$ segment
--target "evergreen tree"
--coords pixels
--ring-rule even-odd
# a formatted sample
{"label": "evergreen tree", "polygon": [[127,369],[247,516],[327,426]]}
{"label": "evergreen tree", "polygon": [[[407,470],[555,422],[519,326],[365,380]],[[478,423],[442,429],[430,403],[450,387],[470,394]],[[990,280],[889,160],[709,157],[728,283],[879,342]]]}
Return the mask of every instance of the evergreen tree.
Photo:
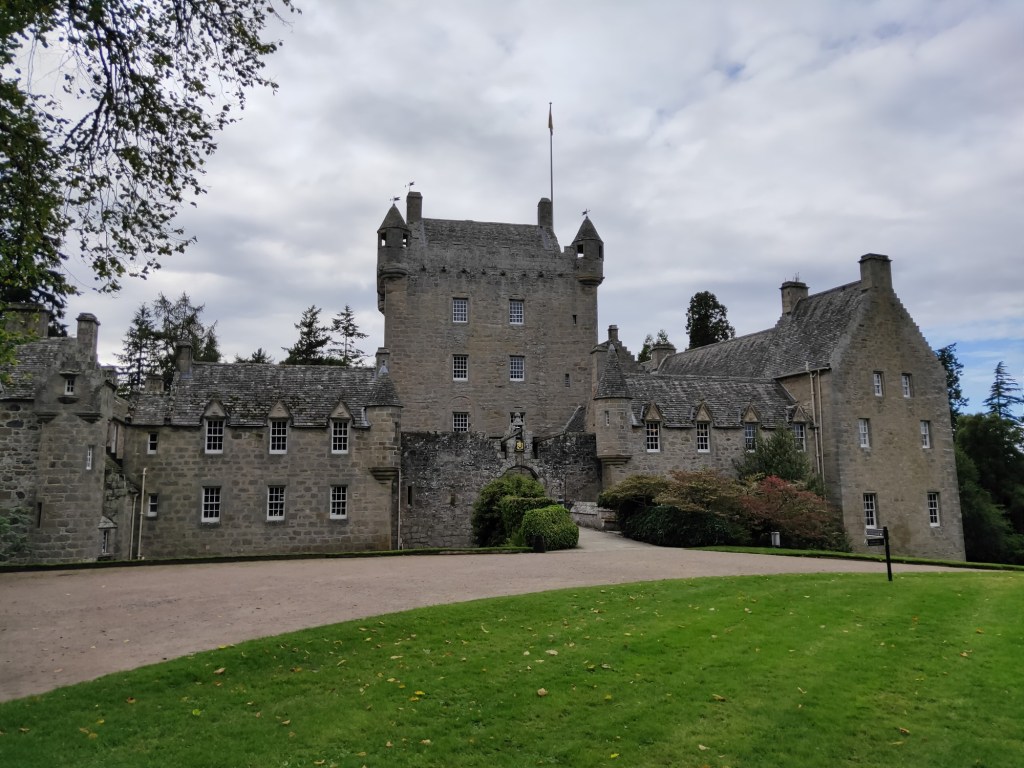
{"label": "evergreen tree", "polygon": [[799,450],[796,440],[789,428],[776,428],[768,438],[757,440],[754,451],[745,454],[742,460],[736,462],[737,473],[740,479],[774,476],[786,481],[809,483],[812,479],[811,468],[806,453]]}
{"label": "evergreen tree", "polygon": [[644,342],[637,359],[638,363],[648,362],[651,358],[651,351],[653,347],[657,345],[670,343],[665,329],[660,329],[656,336],[649,334],[645,337]]}
{"label": "evergreen tree", "polygon": [[291,348],[283,348],[287,355],[282,362],[288,364],[321,365],[332,363],[327,354],[328,346],[332,341],[329,327],[320,323],[321,308],[312,305],[303,311],[299,322],[294,326],[299,332],[298,340]]}
{"label": "evergreen tree", "polygon": [[350,306],[346,305],[343,311],[337,314],[332,323],[332,332],[338,345],[330,349],[332,361],[343,367],[349,368],[361,365],[367,354],[357,347],[358,340],[368,338],[366,333],[361,332],[355,321],[354,312]]}
{"label": "evergreen tree", "polygon": [[689,348],[693,349],[733,338],[735,334],[735,330],[728,322],[726,307],[720,303],[714,294],[706,290],[695,294],[691,299],[687,313],[686,329],[689,335]]}
{"label": "evergreen tree", "polygon": [[1000,418],[1021,423],[1021,418],[1012,414],[1013,407],[1024,404],[1024,399],[1021,395],[1021,386],[1006,371],[1005,363],[1001,360],[997,365],[994,372],[995,377],[991,387],[989,397],[985,399],[984,403],[988,408],[989,413]]}
{"label": "evergreen tree", "polygon": [[935,351],[936,356],[945,369],[947,393],[948,396],[951,424],[955,434],[958,418],[968,404],[968,400],[963,394],[960,381],[963,368],[956,355],[956,343],[952,343]]}
{"label": "evergreen tree", "polygon": [[1005,513],[1018,533],[1024,533],[1024,452],[1021,447],[1021,426],[1015,419],[1001,417],[996,413],[961,415],[956,436],[956,444],[971,461],[977,472],[977,483]]}
{"label": "evergreen tree", "polygon": [[120,366],[120,375],[119,389],[122,394],[141,391],[148,376],[158,372],[158,335],[153,312],[146,304],[142,304],[136,311],[122,341],[122,352],[114,355]]}
{"label": "evergreen tree", "polygon": [[248,363],[273,364],[274,360],[267,351],[260,347],[249,356],[246,358],[236,354],[234,360],[235,363]]}

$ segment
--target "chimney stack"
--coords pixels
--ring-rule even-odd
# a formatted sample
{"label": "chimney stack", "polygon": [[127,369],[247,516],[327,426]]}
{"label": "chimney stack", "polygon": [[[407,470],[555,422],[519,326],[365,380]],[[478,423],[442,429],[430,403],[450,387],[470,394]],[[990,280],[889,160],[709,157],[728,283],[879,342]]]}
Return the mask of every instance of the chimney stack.
{"label": "chimney stack", "polygon": [[553,229],[553,206],[552,201],[545,197],[540,199],[538,206],[538,225],[545,228]]}
{"label": "chimney stack", "polygon": [[610,325],[608,329],[608,335],[609,341],[613,342],[617,347],[619,344],[618,329],[617,325]]}
{"label": "chimney stack", "polygon": [[98,329],[99,323],[95,315],[88,313],[81,313],[77,318],[77,340],[79,351],[85,359],[94,361],[97,357]]}
{"label": "chimney stack", "polygon": [[782,309],[783,314],[790,314],[800,300],[807,298],[808,294],[808,286],[804,283],[797,280],[783,282],[781,287]]}
{"label": "chimney stack", "polygon": [[17,302],[8,304],[5,309],[4,326],[8,333],[30,336],[36,338],[43,339],[47,338],[50,315],[48,309],[34,304]]}
{"label": "chimney stack", "polygon": [[420,192],[410,191],[407,195],[407,206],[406,223],[410,226],[422,220],[422,196]]}
{"label": "chimney stack", "polygon": [[191,343],[181,342],[176,346],[176,355],[175,359],[176,369],[183,378],[190,377],[193,360],[193,349]]}
{"label": "chimney stack", "polygon": [[886,255],[870,253],[862,256],[860,260],[861,284],[862,290],[877,289],[884,291],[892,291],[891,261]]}
{"label": "chimney stack", "polygon": [[656,371],[667,357],[676,354],[677,350],[673,344],[669,343],[660,343],[652,346],[650,350],[650,356],[651,370]]}
{"label": "chimney stack", "polygon": [[390,354],[389,349],[383,347],[379,347],[376,352],[375,375],[376,376],[389,374],[389,360]]}

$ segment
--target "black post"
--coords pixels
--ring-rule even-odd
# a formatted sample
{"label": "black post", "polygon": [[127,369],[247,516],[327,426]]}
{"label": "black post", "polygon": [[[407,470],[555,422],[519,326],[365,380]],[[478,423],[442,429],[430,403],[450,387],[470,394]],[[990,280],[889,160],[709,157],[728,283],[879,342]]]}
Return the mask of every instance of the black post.
{"label": "black post", "polygon": [[886,561],[888,581],[893,582],[890,547],[889,532],[887,527],[883,527],[883,534],[885,550]]}

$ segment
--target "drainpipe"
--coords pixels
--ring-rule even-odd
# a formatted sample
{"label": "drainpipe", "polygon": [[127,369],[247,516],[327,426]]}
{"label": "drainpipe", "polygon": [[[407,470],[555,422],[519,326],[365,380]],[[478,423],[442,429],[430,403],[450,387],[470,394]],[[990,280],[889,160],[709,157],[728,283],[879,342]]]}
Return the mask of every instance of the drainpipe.
{"label": "drainpipe", "polygon": [[145,485],[147,469],[144,466],[142,473],[142,479],[140,495],[139,526],[138,544],[136,553],[138,559],[142,560],[142,524],[147,504],[145,494]]}
{"label": "drainpipe", "polygon": [[139,498],[139,494],[133,494],[133,499],[130,518],[131,522],[129,541],[128,561],[132,561],[132,549],[135,539],[134,531],[135,525],[135,511],[136,503]]}
{"label": "drainpipe", "polygon": [[402,476],[401,469],[399,466],[398,477],[397,500],[397,545],[399,550],[403,550],[402,531],[401,527],[402,523]]}

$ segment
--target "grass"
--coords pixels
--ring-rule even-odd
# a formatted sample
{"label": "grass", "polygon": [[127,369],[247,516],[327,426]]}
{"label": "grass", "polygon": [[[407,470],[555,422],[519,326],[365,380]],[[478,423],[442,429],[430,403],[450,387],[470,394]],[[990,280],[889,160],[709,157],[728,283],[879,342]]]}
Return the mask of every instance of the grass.
{"label": "grass", "polygon": [[898,574],[893,585],[876,575],[804,575],[671,581],[571,590],[417,610],[248,642],[0,705],[0,765],[9,766],[499,766],[731,766],[735,768],[825,766],[1017,767],[1024,754],[1024,576],[1013,573]]}
{"label": "grass", "polygon": [[[746,547],[727,545],[718,545],[694,548],[704,551],[710,551],[784,556],[871,561],[885,563],[884,550],[879,549],[884,554],[874,554],[858,552],[845,552],[829,550],[795,549],[768,547]],[[890,559],[893,563],[924,565],[933,565],[950,568],[960,568],[976,570],[1024,571],[1024,565],[954,560],[896,555],[892,555]]]}

